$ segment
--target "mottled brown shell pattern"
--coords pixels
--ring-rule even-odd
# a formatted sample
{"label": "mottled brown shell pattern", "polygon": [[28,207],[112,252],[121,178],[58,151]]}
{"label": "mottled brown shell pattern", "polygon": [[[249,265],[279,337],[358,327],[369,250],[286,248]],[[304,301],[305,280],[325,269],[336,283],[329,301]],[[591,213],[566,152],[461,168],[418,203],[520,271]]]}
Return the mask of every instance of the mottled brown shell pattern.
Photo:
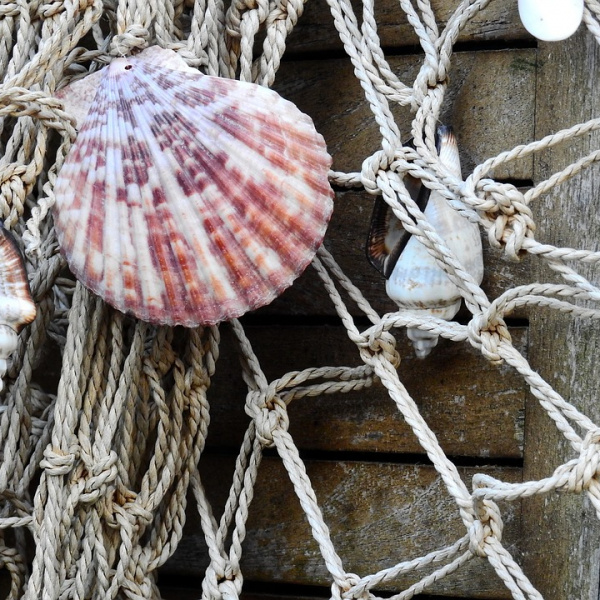
{"label": "mottled brown shell pattern", "polygon": [[310,118],[272,90],[248,83],[202,75],[188,67],[172,68],[151,57],[172,52],[155,48],[134,58],[114,60],[99,79],[97,91],[56,183],[55,224],[60,245],[73,273],[82,283],[119,310],[153,323],[192,326],[227,320],[270,302],[293,282],[308,265],[322,241],[332,210],[332,192],[327,179],[331,159]]}
{"label": "mottled brown shell pattern", "polygon": [[0,224],[0,325],[7,325],[16,332],[34,320],[36,313],[36,307],[32,299],[22,255],[16,241],[10,233]]}
{"label": "mottled brown shell pattern", "polygon": [[4,387],[3,379],[8,367],[8,359],[17,347],[18,341],[18,333],[23,326],[32,322],[36,315],[36,307],[32,299],[24,263],[20,250],[12,234],[0,224],[0,392]]}

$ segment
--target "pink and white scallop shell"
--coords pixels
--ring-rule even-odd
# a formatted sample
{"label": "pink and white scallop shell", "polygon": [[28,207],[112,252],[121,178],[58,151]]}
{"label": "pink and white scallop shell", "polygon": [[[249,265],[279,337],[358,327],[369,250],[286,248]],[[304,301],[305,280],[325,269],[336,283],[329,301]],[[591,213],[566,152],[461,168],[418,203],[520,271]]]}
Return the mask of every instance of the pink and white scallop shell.
{"label": "pink and white scallop shell", "polygon": [[[135,57],[115,59],[105,70],[68,87],[58,95],[82,122],[77,138],[59,174],[55,188],[54,220],[59,242],[72,272],[83,284],[119,310],[151,323],[192,326],[231,319],[268,303],[286,289],[309,264],[322,241],[334,205],[327,175],[332,162],[321,135],[316,131],[311,118],[273,91],[253,84],[203,75],[187,66],[174,52],[153,47]],[[92,101],[89,88],[97,88]]]}

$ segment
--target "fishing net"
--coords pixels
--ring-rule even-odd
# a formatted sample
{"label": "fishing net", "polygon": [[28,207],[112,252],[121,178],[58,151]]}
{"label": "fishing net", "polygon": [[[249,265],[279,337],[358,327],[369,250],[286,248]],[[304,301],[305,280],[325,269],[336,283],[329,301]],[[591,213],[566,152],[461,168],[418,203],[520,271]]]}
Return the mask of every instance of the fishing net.
{"label": "fishing net", "polygon": [[[492,171],[507,163],[589,134],[600,127],[597,118],[495,156],[474,168],[459,187],[439,166],[433,140],[445,93],[454,43],[466,25],[490,0],[463,0],[440,31],[429,0],[400,0],[399,14],[412,25],[423,52],[415,82],[403,83],[387,61],[379,43],[373,1],[363,0],[359,15],[348,0],[329,0],[331,15],[381,134],[380,150],[364,157],[361,172],[331,172],[331,183],[338,187],[360,188],[383,198],[458,284],[471,317],[467,325],[398,312],[379,315],[324,248],[311,265],[356,348],[356,364],[343,367],[317,366],[268,381],[240,322],[231,323],[247,388],[244,408],[251,419],[238,456],[229,494],[220,519],[215,518],[199,470],[209,425],[209,386],[218,364],[220,333],[219,327],[178,330],[135,322],[112,310],[67,276],[52,225],[53,183],[75,136],[74,125],[52,93],[68,80],[151,43],[170,48],[205,73],[272,85],[290,33],[304,10],[300,0],[262,1],[183,0],[77,1],[17,0],[0,4],[0,110],[1,114],[0,207],[5,224],[22,241],[33,295],[39,308],[36,320],[22,331],[6,377],[6,389],[0,405],[0,564],[9,575],[9,598],[160,598],[155,575],[180,543],[187,510],[197,510],[210,561],[200,593],[207,598],[237,598],[242,590],[241,560],[247,520],[264,449],[273,448],[285,467],[329,573],[332,598],[366,598],[404,573],[417,570],[423,578],[394,597],[408,599],[478,556],[487,559],[515,598],[541,598],[502,542],[502,516],[497,503],[558,490],[586,493],[600,517],[600,489],[597,481],[599,428],[535,373],[513,345],[503,317],[516,307],[539,306],[595,320],[600,313],[592,304],[600,290],[570,265],[575,261],[594,264],[600,260],[600,252],[543,245],[536,240],[531,202],[600,159],[599,151],[574,159],[570,165],[526,191],[493,179]],[[464,524],[464,535],[450,545],[371,574],[349,574],[335,548],[302,459],[289,431],[288,406],[306,398],[363,389],[380,380],[436,469]],[[399,378],[395,334],[407,325],[428,330],[457,343],[470,343],[494,364],[503,362],[518,371],[571,447],[573,457],[544,479],[520,484],[501,481],[481,473],[473,478],[471,490],[440,445]],[[402,181],[408,172],[445,197],[458,212],[480,224],[490,245],[514,259],[532,254],[561,276],[561,283],[538,283],[512,288],[491,301],[456,260],[407,193]],[[414,149],[405,146],[391,107],[400,105],[412,110]],[[600,2],[586,0],[584,23],[600,43]],[[60,350],[63,371],[54,374],[43,367]]]}

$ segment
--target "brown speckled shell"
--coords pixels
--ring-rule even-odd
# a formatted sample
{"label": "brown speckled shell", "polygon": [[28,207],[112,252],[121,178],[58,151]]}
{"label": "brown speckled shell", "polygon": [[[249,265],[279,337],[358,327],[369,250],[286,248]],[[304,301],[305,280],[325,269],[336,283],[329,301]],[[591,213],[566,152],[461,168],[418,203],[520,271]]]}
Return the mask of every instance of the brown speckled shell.
{"label": "brown speckled shell", "polygon": [[36,313],[36,308],[32,298],[22,256],[17,244],[11,233],[0,224],[0,324],[8,326],[16,332],[34,320]]}

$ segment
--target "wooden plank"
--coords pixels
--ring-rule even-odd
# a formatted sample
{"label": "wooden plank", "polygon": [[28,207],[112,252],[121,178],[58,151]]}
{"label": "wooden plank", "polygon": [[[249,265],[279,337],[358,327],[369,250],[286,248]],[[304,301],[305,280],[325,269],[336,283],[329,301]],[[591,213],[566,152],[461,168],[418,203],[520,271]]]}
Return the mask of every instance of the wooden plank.
{"label": "wooden plank", "polygon": [[[314,595],[305,595],[293,594],[287,589],[281,593],[269,592],[247,592],[243,590],[240,596],[240,600],[319,600],[331,598],[331,593],[329,588],[314,588]],[[201,585],[200,583],[186,587],[181,586],[175,587],[161,585],[160,579],[158,586],[160,590],[163,600],[198,600],[201,596]],[[445,600],[450,597],[445,597],[436,596],[436,600]],[[460,600],[462,599],[455,596],[451,600]],[[247,581],[244,581],[244,587],[247,588]],[[425,597],[421,596],[422,600],[427,600]],[[468,598],[461,598],[464,600]]]}
{"label": "wooden plank", "polygon": [[[505,366],[493,367],[467,344],[456,344],[443,339],[426,360],[417,360],[404,334],[400,334],[398,348],[403,358],[399,371],[400,377],[438,438],[445,452],[453,456],[469,456],[518,458],[522,457],[523,413],[526,391],[522,378]],[[371,388],[351,392],[295,400],[290,407],[290,431],[301,450],[372,452],[423,454],[422,449],[383,386],[377,381]],[[292,327],[280,326],[273,330],[267,327],[247,327],[247,334],[270,382],[289,371],[320,366],[362,365],[356,346],[350,341],[342,327]],[[239,447],[249,420],[244,411],[246,388],[242,380],[231,334],[226,327],[222,327],[221,355],[209,395],[211,403],[211,422],[207,444],[212,448]],[[511,334],[518,349],[524,352],[527,342],[526,328],[513,328]]]}
{"label": "wooden plank", "polygon": [[[486,158],[533,137],[533,106],[535,79],[535,51],[526,49],[494,52],[461,53],[455,54],[443,120],[453,123],[459,137],[464,175]],[[363,159],[378,148],[380,138],[378,130],[348,59],[313,61],[293,61],[282,64],[275,87],[314,118],[319,129],[324,135],[334,159],[334,168],[352,171],[359,170]],[[386,295],[383,280],[365,259],[364,249],[373,201],[369,194],[351,191],[337,193],[336,206],[325,243],[346,273],[366,295],[376,310],[382,314],[397,309]],[[334,307],[313,270],[309,268],[293,287],[258,314],[290,314],[333,315]],[[527,262],[516,264],[507,261],[500,252],[490,249],[484,238],[486,272],[483,288],[493,299],[509,287],[530,281]],[[413,81],[422,58],[414,56],[395,56],[389,60],[402,80]],[[524,180],[532,177],[532,164],[530,159],[512,163],[507,169],[497,172],[496,176]],[[403,131],[408,132],[410,125],[410,113],[396,108],[395,115]],[[352,303],[349,308],[354,315],[360,313]],[[508,90],[504,95],[498,90]]]}
{"label": "wooden plank", "polygon": [[[163,600],[198,600],[201,596],[202,591],[200,583],[193,587],[165,587],[159,582],[159,587],[161,594]],[[323,594],[316,596],[299,595],[266,593],[248,593],[243,591],[240,595],[240,600],[319,600],[323,598],[330,598],[324,593],[329,590],[323,590]]]}
{"label": "wooden plank", "polygon": [[[464,528],[454,505],[433,467],[387,463],[306,461],[307,471],[314,488],[332,539],[346,570],[364,575],[448,545],[464,535]],[[265,458],[260,467],[255,497],[251,506],[241,571],[248,580],[326,586],[330,581],[324,563],[286,472],[278,458]],[[428,593],[481,598],[510,598],[509,594],[486,561],[475,559],[450,576],[436,583]],[[190,515],[183,540],[175,554],[162,569],[167,576],[200,576],[207,565],[207,555],[204,539],[196,516]],[[204,483],[214,506],[223,506],[232,467],[225,458],[206,456],[201,459]],[[509,546],[514,543],[520,529],[519,504],[502,505],[505,534],[504,540]],[[469,483],[475,472],[484,472],[507,481],[521,481],[520,468],[460,468],[461,477]],[[383,587],[389,590],[402,590],[416,580],[413,573]]]}
{"label": "wooden plank", "polygon": [[[498,0],[489,4],[487,8],[475,15],[467,24],[458,38],[459,43],[517,40],[532,40],[522,26],[514,0]],[[339,50],[343,47],[335,28],[325,0],[310,0],[306,6],[305,11],[288,40],[286,52],[295,54]],[[417,46],[418,40],[413,28],[409,24],[405,14],[394,0],[384,0],[375,3],[378,32],[383,48],[396,48]],[[433,0],[431,4],[441,32],[458,4],[454,0]],[[361,3],[354,1],[353,6],[359,20],[362,12]]]}
{"label": "wooden plank", "polygon": [[[586,497],[563,494],[550,494],[524,501],[522,546],[526,572],[547,600],[562,600],[566,598],[598,599],[599,595],[600,525]],[[596,423],[600,422],[600,407],[598,400],[599,324],[539,310],[531,316],[531,358],[533,367],[560,393]],[[600,50],[591,35],[581,30],[575,37],[557,44],[540,44],[539,68],[536,105],[536,138],[597,116],[600,112],[600,83],[596,75],[600,69]],[[600,220],[597,210],[597,199],[600,194],[600,170],[597,165],[549,194],[533,208],[538,226],[537,236],[541,241],[568,247],[597,249],[600,236]],[[554,468],[576,456],[533,397],[527,406],[525,461],[525,480],[550,476]],[[598,148],[600,136],[596,133],[541,155],[536,162],[536,181],[544,180],[576,159]],[[535,271],[541,281],[548,281],[548,271],[535,262]],[[578,264],[577,270],[597,281],[597,272]]]}
{"label": "wooden plank", "polygon": [[[190,587],[161,585],[160,579],[158,586],[161,592],[162,600],[198,600],[201,596],[202,590],[200,581],[195,585],[189,583]],[[249,593],[242,590],[240,597],[241,600],[281,600],[285,597],[285,600],[318,600],[322,598],[329,598],[324,594],[317,596],[298,595],[265,593]]]}
{"label": "wooden plank", "polygon": [[[361,291],[377,312],[381,314],[395,311],[398,307],[390,300],[385,291],[385,279],[366,261],[365,246],[374,198],[368,194],[351,191],[337,193],[334,212],[327,233],[324,244],[334,257],[344,272]],[[316,272],[310,266],[305,273],[281,296],[271,304],[257,311],[257,315],[335,315],[335,308]],[[503,253],[490,247],[484,233],[483,241],[485,272],[482,287],[490,299],[494,299],[510,287],[531,282],[528,260],[517,263],[507,260]],[[360,311],[353,301],[347,301],[347,306],[351,314],[359,315]],[[466,310],[459,314],[459,318],[469,317]],[[523,316],[526,311],[518,311],[514,316]]]}
{"label": "wooden plank", "polygon": [[[464,176],[486,159],[516,145],[533,139],[533,118],[535,83],[535,50],[531,49],[456,53],[453,58],[448,89],[440,120],[454,126],[460,145],[462,166]],[[318,129],[324,136],[333,159],[333,168],[342,171],[359,171],[365,158],[380,148],[380,134],[349,59],[282,62],[274,87],[285,97],[293,101],[305,112],[312,116]],[[390,56],[390,65],[401,81],[411,85],[419,71],[423,56]],[[532,179],[532,160],[528,158],[510,164],[497,170],[495,177],[522,180]],[[408,135],[412,116],[409,110],[397,106],[393,112],[401,131]]]}

